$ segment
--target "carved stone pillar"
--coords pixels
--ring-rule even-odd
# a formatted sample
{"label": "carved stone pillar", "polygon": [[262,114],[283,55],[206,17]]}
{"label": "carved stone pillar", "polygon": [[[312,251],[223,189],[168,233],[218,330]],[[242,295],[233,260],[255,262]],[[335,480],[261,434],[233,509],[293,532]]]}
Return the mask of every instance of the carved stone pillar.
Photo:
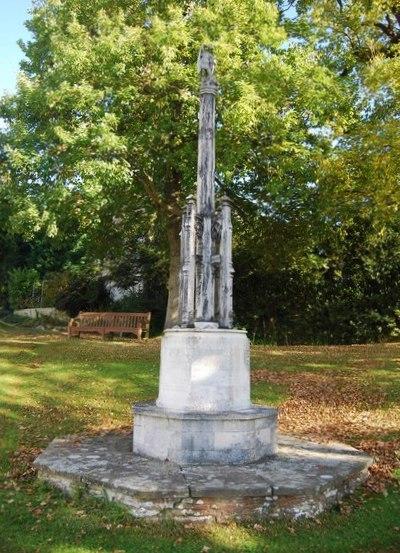
{"label": "carved stone pillar", "polygon": [[194,322],[194,312],[195,308],[194,303],[195,279],[196,217],[196,204],[194,196],[188,196],[188,202],[183,212],[181,232],[181,260],[180,283],[180,296],[179,300],[180,314],[180,322],[182,327],[192,326]]}
{"label": "carved stone pillar", "polygon": [[202,49],[199,56],[198,67],[201,75],[199,123],[198,156],[197,187],[197,202],[198,218],[202,221],[199,225],[201,232],[199,239],[201,246],[198,256],[197,284],[198,290],[196,306],[196,321],[203,322],[210,322],[214,320],[214,284],[212,262],[213,251],[212,228],[215,207],[214,190],[215,168],[215,96],[218,90],[218,85],[214,75],[214,64],[213,57],[206,49]]}
{"label": "carved stone pillar", "polygon": [[219,277],[219,291],[218,295],[219,301],[219,324],[220,328],[232,328],[233,322],[233,277],[234,271],[232,261],[232,235],[231,212],[231,201],[226,197],[221,198],[220,217],[220,254]]}

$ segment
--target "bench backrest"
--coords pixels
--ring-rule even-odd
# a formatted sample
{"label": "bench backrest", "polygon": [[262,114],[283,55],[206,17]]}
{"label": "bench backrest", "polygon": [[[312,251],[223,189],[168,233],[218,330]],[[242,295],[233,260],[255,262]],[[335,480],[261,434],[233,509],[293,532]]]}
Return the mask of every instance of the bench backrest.
{"label": "bench backrest", "polygon": [[121,329],[142,328],[143,330],[147,330],[150,322],[151,314],[150,312],[144,313],[132,313],[110,312],[98,313],[100,312],[80,312],[77,318],[80,328],[106,328]]}

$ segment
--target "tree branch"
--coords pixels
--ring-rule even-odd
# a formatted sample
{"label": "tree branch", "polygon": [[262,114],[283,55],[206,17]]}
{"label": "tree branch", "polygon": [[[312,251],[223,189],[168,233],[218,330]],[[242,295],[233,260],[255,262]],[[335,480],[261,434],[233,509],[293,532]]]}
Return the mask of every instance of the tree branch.
{"label": "tree branch", "polygon": [[[386,14],[385,18],[387,23],[379,22],[375,23],[375,27],[381,30],[389,39],[391,44],[396,44],[400,42],[400,31],[395,28],[392,20],[389,14]],[[397,14],[396,19],[398,15],[400,20],[400,14]]]}
{"label": "tree branch", "polygon": [[400,10],[396,8],[392,8],[392,12],[400,28]]}
{"label": "tree branch", "polygon": [[142,172],[140,179],[143,185],[145,191],[151,202],[158,210],[163,211],[165,206],[162,198],[155,186],[153,180],[146,172]]}

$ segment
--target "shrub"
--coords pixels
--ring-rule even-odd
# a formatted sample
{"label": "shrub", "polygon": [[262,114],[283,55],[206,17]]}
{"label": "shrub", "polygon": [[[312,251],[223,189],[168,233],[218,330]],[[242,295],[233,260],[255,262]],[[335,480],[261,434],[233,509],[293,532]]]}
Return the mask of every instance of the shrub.
{"label": "shrub", "polygon": [[68,290],[72,277],[69,271],[64,271],[62,272],[57,272],[47,273],[43,281],[42,292],[42,307],[54,307],[58,299],[62,294]]}
{"label": "shrub", "polygon": [[71,276],[70,280],[61,291],[55,302],[55,307],[62,311],[66,311],[70,316],[75,317],[81,311],[107,311],[111,302],[109,292],[106,285],[106,280],[104,277],[91,274],[78,274]]}
{"label": "shrub", "polygon": [[20,309],[33,307],[37,307],[40,303],[40,299],[41,285],[38,273],[34,268],[17,268],[10,271],[8,275],[8,298],[10,306],[14,309]]}

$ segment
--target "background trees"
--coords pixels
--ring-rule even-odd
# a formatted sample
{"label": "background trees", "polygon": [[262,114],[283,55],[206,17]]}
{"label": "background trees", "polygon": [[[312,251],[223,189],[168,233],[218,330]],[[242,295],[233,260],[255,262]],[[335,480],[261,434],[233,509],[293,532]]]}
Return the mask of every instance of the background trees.
{"label": "background trees", "polygon": [[[169,291],[167,325],[173,324],[176,316],[179,217],[184,197],[195,189],[198,89],[195,63],[200,44],[212,43],[218,60],[218,75],[222,93],[218,101],[217,182],[219,190],[230,195],[235,203],[236,309],[238,320],[260,336],[281,341],[345,341],[374,339],[396,333],[398,303],[394,293],[398,275],[399,103],[398,9],[395,2],[267,2],[261,1],[153,2],[48,0],[39,3],[28,23],[34,37],[24,48],[26,56],[16,95],[2,99],[1,114],[8,124],[2,138],[3,195],[12,187],[19,190],[20,206],[14,215],[7,206],[3,215],[8,227],[5,250],[14,251],[11,264],[5,254],[1,264],[5,275],[13,265],[35,267],[40,273],[77,267],[101,276],[105,271],[125,285],[138,281],[151,282],[161,305],[166,279]],[[29,248],[30,256],[19,259],[15,249]]]}

